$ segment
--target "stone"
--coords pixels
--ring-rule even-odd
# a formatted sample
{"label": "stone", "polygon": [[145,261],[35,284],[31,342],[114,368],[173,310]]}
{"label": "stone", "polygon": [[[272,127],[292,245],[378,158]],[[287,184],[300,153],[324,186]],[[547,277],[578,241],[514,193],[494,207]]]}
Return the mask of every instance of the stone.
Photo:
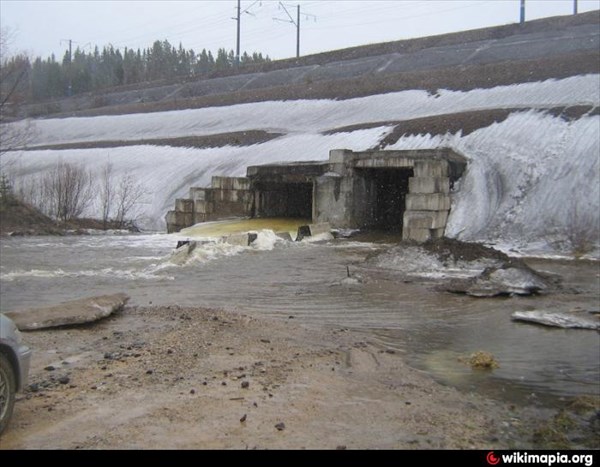
{"label": "stone", "polygon": [[58,381],[59,383],[65,385],[69,383],[70,382],[70,378],[67,376],[63,376],[58,379]]}
{"label": "stone", "polygon": [[66,302],[59,305],[8,312],[4,313],[14,321],[19,330],[24,331],[28,331],[63,326],[67,326],[93,322],[109,316],[114,313],[123,309],[130,297],[122,292],[117,294],[92,297]]}
{"label": "stone", "polygon": [[529,295],[540,291],[546,289],[547,285],[543,279],[530,271],[523,269],[513,267],[504,269],[496,269],[489,273],[483,275],[465,292],[469,295],[479,297],[484,297],[500,295]]}
{"label": "stone", "polygon": [[249,382],[247,381],[243,381],[241,384],[241,388],[247,389],[248,387],[249,389]]}
{"label": "stone", "polygon": [[278,431],[283,431],[285,428],[285,424],[282,422],[280,422],[276,424],[275,427]]}
{"label": "stone", "polygon": [[245,414],[240,418],[240,422],[243,423],[245,422],[247,418],[247,414]]}
{"label": "stone", "polygon": [[555,312],[539,310],[532,311],[514,312],[511,316],[511,320],[525,322],[547,326],[571,329],[583,329],[600,330],[600,320],[581,312]]}

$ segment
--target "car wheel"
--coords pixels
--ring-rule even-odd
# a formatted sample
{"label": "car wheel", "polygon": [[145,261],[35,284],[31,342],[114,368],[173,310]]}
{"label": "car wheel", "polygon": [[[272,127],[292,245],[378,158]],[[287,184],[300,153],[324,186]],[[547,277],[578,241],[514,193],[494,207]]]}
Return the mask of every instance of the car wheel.
{"label": "car wheel", "polygon": [[16,379],[13,367],[5,354],[0,351],[0,433],[2,433],[8,424],[12,414],[15,402],[16,383]]}

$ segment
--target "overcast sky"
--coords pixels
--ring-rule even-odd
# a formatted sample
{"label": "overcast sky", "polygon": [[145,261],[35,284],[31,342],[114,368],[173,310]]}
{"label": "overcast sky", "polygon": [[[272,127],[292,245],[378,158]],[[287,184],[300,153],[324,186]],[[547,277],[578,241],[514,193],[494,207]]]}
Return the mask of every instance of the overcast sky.
{"label": "overcast sky", "polygon": [[[520,0],[472,0],[304,1],[286,2],[270,1],[241,0],[241,50],[262,52],[274,59],[296,56],[296,27],[286,12],[296,21],[296,6],[300,3],[301,55],[365,44],[396,40],[517,22],[519,18]],[[65,40],[71,38],[76,46],[90,50],[90,45],[138,48],[150,47],[153,41],[166,39],[176,46],[181,42],[186,49],[192,48],[197,52],[205,48],[214,52],[221,47],[236,50],[236,0],[204,1],[108,1],[50,1],[0,0],[0,22],[3,28],[9,27],[13,34],[11,53],[23,51],[35,56],[48,57],[53,52],[60,60],[68,46]],[[526,20],[572,14],[575,0],[526,0]],[[582,12],[600,9],[600,0],[578,0],[578,11]]]}

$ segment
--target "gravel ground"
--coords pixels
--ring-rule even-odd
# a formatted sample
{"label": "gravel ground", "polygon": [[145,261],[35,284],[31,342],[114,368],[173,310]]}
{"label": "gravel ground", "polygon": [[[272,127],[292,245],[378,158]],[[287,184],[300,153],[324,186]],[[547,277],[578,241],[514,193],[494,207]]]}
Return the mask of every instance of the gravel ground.
{"label": "gravel ground", "polygon": [[521,408],[441,386],[425,374],[406,365],[399,353],[377,347],[344,329],[306,329],[294,319],[279,321],[237,313],[177,306],[157,308],[131,308],[91,325],[26,333],[25,339],[34,350],[28,390],[19,396],[13,420],[0,441],[1,449],[61,448],[66,449],[127,448],[274,449],[352,449],[513,448],[530,416]]}

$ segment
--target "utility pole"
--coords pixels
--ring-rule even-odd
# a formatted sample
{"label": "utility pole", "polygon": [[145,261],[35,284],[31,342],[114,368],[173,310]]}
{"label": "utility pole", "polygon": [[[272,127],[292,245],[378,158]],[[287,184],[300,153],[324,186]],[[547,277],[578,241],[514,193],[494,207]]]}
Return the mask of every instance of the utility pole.
{"label": "utility pole", "polygon": [[61,42],[68,42],[69,44],[69,60],[68,79],[68,97],[71,97],[72,93],[72,43],[72,39],[62,39]]}
{"label": "utility pole", "polygon": [[236,67],[239,67],[240,59],[240,37],[241,15],[241,0],[237,0],[237,31],[236,52]]}
{"label": "utility pole", "polygon": [[250,5],[249,7],[242,11],[241,8],[241,0],[237,0],[237,16],[231,19],[237,21],[237,28],[236,49],[236,53],[235,62],[236,68],[240,63],[240,42],[241,16],[244,12],[251,15],[254,16],[249,10],[258,3],[263,3],[259,1],[261,0],[257,0]]}
{"label": "utility pole", "polygon": [[524,24],[525,22],[525,0],[520,0],[520,24]]}
{"label": "utility pole", "polygon": [[578,13],[578,0],[574,0],[573,7],[573,15],[577,15]]}
{"label": "utility pole", "polygon": [[299,58],[300,54],[300,4],[298,4],[297,7],[297,23],[296,21],[297,29],[297,41],[296,54],[296,58]]}
{"label": "utility pole", "polygon": [[[292,17],[286,7],[282,2],[279,2],[279,8],[283,8],[289,19],[272,18],[273,20],[283,22],[287,22],[293,24],[296,28],[296,58],[299,58],[300,54],[300,25],[301,23],[300,18],[301,14],[300,9],[300,4],[298,4],[296,8],[297,10],[297,18],[295,21]],[[303,15],[307,18],[310,16],[316,20],[316,16],[311,14],[303,13]]]}

